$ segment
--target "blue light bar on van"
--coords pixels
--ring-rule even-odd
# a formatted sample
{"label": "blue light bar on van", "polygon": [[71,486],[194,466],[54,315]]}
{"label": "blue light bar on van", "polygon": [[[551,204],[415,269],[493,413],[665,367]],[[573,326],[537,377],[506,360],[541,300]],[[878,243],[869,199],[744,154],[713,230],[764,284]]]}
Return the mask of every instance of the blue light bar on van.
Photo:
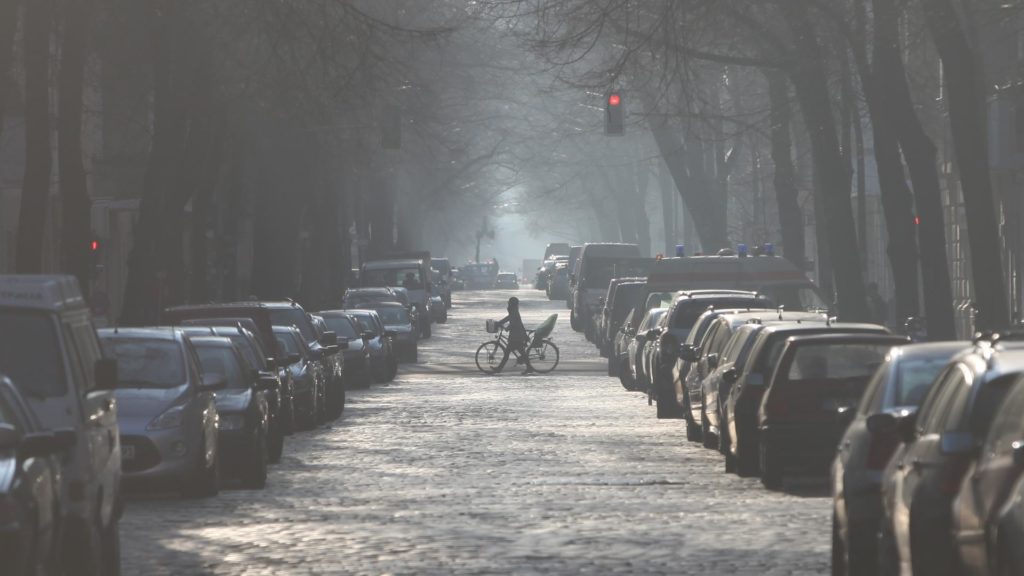
{"label": "blue light bar on van", "polygon": [[745,243],[741,243],[737,245],[737,253],[739,257],[748,257],[748,248]]}
{"label": "blue light bar on van", "polygon": [[775,256],[775,251],[774,244],[769,242],[763,243],[763,250],[765,255],[770,256]]}
{"label": "blue light bar on van", "polygon": [[675,247],[675,253],[676,257],[684,257],[686,256],[685,251],[685,246],[682,244],[677,244]]}

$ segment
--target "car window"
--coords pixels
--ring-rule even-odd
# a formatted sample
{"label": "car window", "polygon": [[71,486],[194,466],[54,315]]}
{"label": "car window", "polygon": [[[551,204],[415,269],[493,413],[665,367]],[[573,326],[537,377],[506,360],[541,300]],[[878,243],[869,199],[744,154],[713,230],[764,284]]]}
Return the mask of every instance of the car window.
{"label": "car window", "polygon": [[7,375],[21,392],[28,397],[50,397],[64,395],[67,391],[65,368],[61,346],[53,320],[49,314],[37,311],[13,309],[0,309],[0,373]]}
{"label": "car window", "polygon": [[381,308],[376,310],[385,325],[393,325],[408,324],[411,322],[407,309],[396,307],[391,308]]}
{"label": "car window", "polygon": [[997,412],[1002,405],[1017,379],[1016,373],[1002,375],[980,385],[968,414],[961,413],[957,424],[961,430],[968,431],[978,438],[984,438],[987,434]]}
{"label": "car window", "polygon": [[967,409],[972,389],[966,374],[956,380],[951,388],[950,393],[945,400],[945,406],[941,412],[941,416],[935,419],[933,423],[933,430],[936,432],[947,432],[956,430],[963,418],[966,409]]}
{"label": "car window", "polygon": [[105,345],[118,363],[118,372],[119,386],[127,388],[169,388],[179,386],[186,382],[185,362],[179,345],[176,341],[160,339],[104,337]]}
{"label": "car window", "polygon": [[958,364],[949,368],[943,375],[942,379],[937,381],[927,396],[920,410],[919,423],[919,428],[922,432],[927,434],[940,432],[944,416],[948,410],[950,397],[954,395],[955,391],[965,385],[965,377],[962,366]]}
{"label": "car window", "polygon": [[263,369],[263,363],[260,359],[250,340],[245,336],[241,334],[233,334],[227,337],[235,344],[248,368],[253,369]]}
{"label": "car window", "polygon": [[788,380],[804,380],[866,378],[872,376],[882,362],[891,345],[868,343],[811,343],[799,343],[789,366]]}
{"label": "car window", "polygon": [[364,286],[371,287],[402,287],[413,290],[418,289],[422,289],[423,284],[421,278],[420,269],[416,267],[410,267],[409,268],[378,270],[363,270],[361,278],[361,282]]}
{"label": "car window", "polygon": [[349,318],[342,316],[332,316],[324,317],[330,331],[334,331],[339,338],[357,339],[359,336],[353,323]]}
{"label": "car window", "polygon": [[227,380],[227,388],[234,389],[242,389],[246,387],[246,379],[242,371],[242,366],[233,349],[222,345],[200,345],[196,347],[203,373],[215,373],[223,375]]}
{"label": "car window", "polygon": [[286,354],[299,354],[302,358],[306,358],[306,353],[305,346],[299,341],[298,336],[293,333],[280,333],[275,335],[280,346],[285,350]]}
{"label": "car window", "polygon": [[270,316],[271,324],[275,326],[297,327],[307,341],[312,342],[317,340],[315,331],[309,319],[306,314],[301,308],[293,307],[287,308],[270,309]]}
{"label": "car window", "polygon": [[922,358],[918,359],[904,359],[898,362],[893,390],[893,405],[900,406],[918,406],[923,400],[928,390],[941,370],[949,362],[948,358]]}
{"label": "car window", "polygon": [[748,331],[743,331],[742,341],[738,347],[738,352],[733,362],[737,370],[742,370],[745,365],[747,360],[756,340],[757,330],[752,330]]}
{"label": "car window", "polygon": [[1017,377],[1004,402],[997,412],[986,440],[986,452],[984,457],[988,458],[1008,453],[1013,450],[1013,443],[1024,439],[1024,397],[1024,377]]}
{"label": "car window", "polygon": [[884,398],[885,386],[885,382],[888,378],[890,370],[890,362],[885,362],[879,368],[869,382],[865,389],[864,394],[858,408],[858,413],[863,416],[866,416],[877,412],[881,409],[881,405]]}

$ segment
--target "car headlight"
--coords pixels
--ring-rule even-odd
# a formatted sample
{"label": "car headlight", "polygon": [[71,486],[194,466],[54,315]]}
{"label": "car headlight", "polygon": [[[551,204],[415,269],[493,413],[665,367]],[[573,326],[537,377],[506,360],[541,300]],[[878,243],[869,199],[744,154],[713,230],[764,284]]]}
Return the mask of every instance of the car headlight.
{"label": "car headlight", "polygon": [[219,430],[226,431],[238,430],[244,428],[245,424],[245,418],[244,414],[238,413],[233,413],[223,414],[223,413],[219,415],[218,428]]}
{"label": "car headlight", "polygon": [[184,405],[178,405],[170,408],[155,418],[148,424],[146,429],[152,431],[159,430],[163,430],[180,427],[183,422]]}

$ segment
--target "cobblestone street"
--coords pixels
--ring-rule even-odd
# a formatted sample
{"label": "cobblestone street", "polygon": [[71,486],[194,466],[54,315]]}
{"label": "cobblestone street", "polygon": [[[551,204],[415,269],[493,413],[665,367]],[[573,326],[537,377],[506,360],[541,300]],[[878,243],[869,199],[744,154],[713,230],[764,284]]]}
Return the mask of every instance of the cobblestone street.
{"label": "cobblestone street", "polygon": [[209,500],[184,500],[176,496],[130,496],[121,531],[126,574],[578,574],[823,574],[829,570],[830,502],[820,480],[795,494],[763,491],[758,480],[726,475],[720,455],[686,442],[681,421],[658,421],[643,395],[626,391],[605,373],[605,362],[582,336],[571,331],[565,306],[545,300],[541,291],[519,290],[525,324],[534,326],[554,311],[561,317],[553,338],[560,348],[562,362],[552,375],[523,377],[511,370],[500,376],[483,376],[473,365],[473,352],[485,338],[484,319],[502,317],[509,292],[458,292],[448,324],[435,326],[434,337],[421,343],[419,365],[403,365],[396,382],[350,393],[344,417],[332,425],[288,437],[283,462],[272,467],[266,491],[228,489]]}

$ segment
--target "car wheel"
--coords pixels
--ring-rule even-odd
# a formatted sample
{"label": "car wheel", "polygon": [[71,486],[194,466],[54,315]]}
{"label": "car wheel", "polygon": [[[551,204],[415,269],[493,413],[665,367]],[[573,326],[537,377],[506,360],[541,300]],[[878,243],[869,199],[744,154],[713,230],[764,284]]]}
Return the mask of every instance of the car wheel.
{"label": "car wheel", "polygon": [[629,391],[635,391],[637,388],[635,380],[630,373],[627,366],[620,364],[618,371],[618,377],[623,388]]}
{"label": "car wheel", "polygon": [[657,418],[662,419],[677,419],[681,417],[679,408],[674,399],[669,398],[665,399],[662,399],[655,397],[656,408],[657,412]]}
{"label": "car wheel", "polygon": [[770,490],[779,490],[783,487],[784,479],[784,472],[781,464],[775,456],[771,447],[765,443],[761,443],[759,447],[760,457],[761,481],[764,487]]}
{"label": "car wheel", "polygon": [[340,418],[343,413],[346,401],[346,392],[343,385],[337,385],[329,392],[327,399],[327,405],[325,410],[327,419],[332,421]]}
{"label": "car wheel", "polygon": [[832,528],[831,565],[831,576],[847,576],[846,553],[838,527],[838,521],[833,510]]}
{"label": "car wheel", "polygon": [[284,447],[284,435],[279,426],[275,424],[271,430],[268,445],[268,459],[270,463],[275,464],[279,463],[282,459]]}
{"label": "car wheel", "polygon": [[705,405],[702,400],[701,415],[702,416],[701,429],[702,447],[709,449],[718,449],[718,440],[717,436],[711,433]]}
{"label": "car wheel", "polygon": [[432,332],[431,327],[429,320],[424,323],[423,329],[422,327],[421,334],[422,338],[426,339],[431,337]]}
{"label": "car wheel", "polygon": [[314,385],[313,393],[311,393],[307,408],[301,424],[303,430],[311,430],[315,428],[317,424],[317,415],[319,411],[318,402],[318,394]]}
{"label": "car wheel", "polygon": [[757,451],[751,447],[752,442],[749,438],[742,441],[743,437],[737,429],[737,439],[735,443],[736,459],[736,473],[741,477],[752,477],[758,475],[758,468]]}
{"label": "car wheel", "polygon": [[736,473],[736,459],[731,453],[727,452],[724,454],[725,472],[728,473]]}
{"label": "car wheel", "polygon": [[291,435],[295,430],[295,423],[294,400],[294,396],[288,396],[282,400],[281,413],[281,420],[282,430],[285,435]]}
{"label": "car wheel", "polygon": [[701,427],[694,422],[691,417],[686,417],[686,436],[688,441],[693,442],[697,442],[701,441]]}
{"label": "car wheel", "polygon": [[412,363],[417,363],[418,361],[418,347],[417,347],[412,350],[412,351],[409,356],[409,361]]}
{"label": "car wheel", "polygon": [[64,545],[63,564],[64,574],[71,576],[103,576],[102,567],[102,531],[98,524],[98,520],[94,522],[85,523],[80,520],[74,520],[74,525],[65,534],[63,539]]}
{"label": "car wheel", "polygon": [[878,576],[898,576],[899,572],[899,560],[895,540],[884,514],[883,513],[882,526],[878,535],[878,559],[877,572]]}
{"label": "car wheel", "polygon": [[242,479],[243,487],[250,489],[263,489],[266,485],[268,463],[267,454],[267,439],[265,433],[261,431],[257,433],[257,436],[252,447],[251,460]]}
{"label": "car wheel", "polygon": [[580,319],[577,314],[575,308],[570,308],[570,324],[572,329],[577,332],[582,332],[583,329],[580,323]]}
{"label": "car wheel", "polygon": [[184,496],[194,498],[204,498],[216,496],[220,489],[220,475],[219,456],[216,452],[212,463],[208,466],[205,461],[206,438],[202,438],[200,445],[202,449],[198,455],[198,461],[192,477],[186,480],[185,486],[182,491]]}
{"label": "car wheel", "polygon": [[102,574],[105,576],[120,576],[121,570],[121,552],[119,522],[116,518],[111,518],[109,525],[102,531],[101,540],[102,552]]}

